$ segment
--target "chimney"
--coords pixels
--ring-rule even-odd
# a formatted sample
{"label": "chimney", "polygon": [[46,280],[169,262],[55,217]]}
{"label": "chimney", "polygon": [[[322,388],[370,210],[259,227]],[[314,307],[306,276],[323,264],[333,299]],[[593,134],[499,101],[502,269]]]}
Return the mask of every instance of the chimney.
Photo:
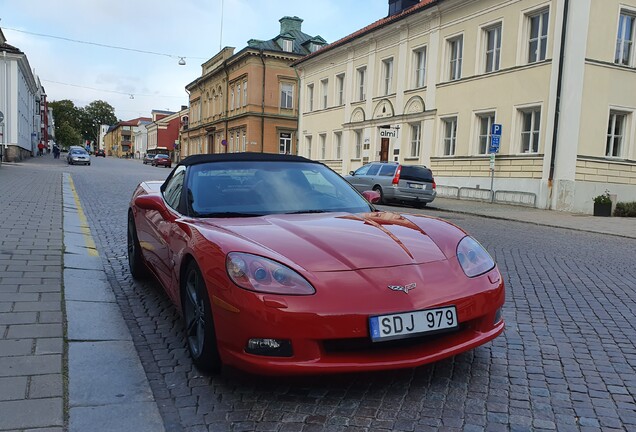
{"label": "chimney", "polygon": [[389,0],[389,12],[388,16],[392,16],[400,13],[405,10],[410,8],[418,4],[420,0]]}
{"label": "chimney", "polygon": [[187,105],[181,105],[181,111],[185,110],[189,107]]}
{"label": "chimney", "polygon": [[280,34],[283,34],[292,31],[301,31],[301,27],[303,20],[298,17],[294,16],[294,17],[285,16],[279,20],[281,25]]}

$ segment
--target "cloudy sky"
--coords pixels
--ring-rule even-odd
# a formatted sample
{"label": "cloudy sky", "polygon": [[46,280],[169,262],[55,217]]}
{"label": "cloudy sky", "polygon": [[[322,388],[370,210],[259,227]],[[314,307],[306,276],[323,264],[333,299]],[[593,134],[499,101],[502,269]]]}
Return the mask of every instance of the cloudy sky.
{"label": "cloudy sky", "polygon": [[[188,102],[184,86],[200,76],[202,63],[216,54],[221,46],[245,47],[249,39],[271,39],[279,33],[279,19],[285,15],[303,18],[302,31],[313,36],[318,34],[330,43],[388,15],[388,0],[155,0],[0,0],[0,25],[8,43],[25,52],[31,66],[40,77],[50,100],[71,99],[78,106],[84,106],[94,100],[105,100],[115,107],[117,117],[124,120],[149,115],[152,109],[177,110]],[[152,52],[168,55],[154,55],[68,41],[61,38]],[[185,57],[186,66],[178,66],[179,57]],[[221,31],[221,14],[224,22]],[[58,37],[39,36],[33,33]]]}

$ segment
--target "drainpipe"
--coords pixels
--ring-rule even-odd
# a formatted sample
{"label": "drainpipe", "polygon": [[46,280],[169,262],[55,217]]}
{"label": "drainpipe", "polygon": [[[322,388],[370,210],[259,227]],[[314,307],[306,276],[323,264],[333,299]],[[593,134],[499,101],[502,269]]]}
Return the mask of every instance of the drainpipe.
{"label": "drainpipe", "polygon": [[227,58],[223,64],[224,71],[226,76],[226,98],[225,109],[226,107],[225,116],[225,139],[226,143],[225,148],[225,153],[228,153],[228,144],[229,146],[228,137],[228,126],[229,104],[229,73],[227,65]]}
{"label": "drainpipe", "polygon": [[6,162],[8,157],[7,153],[8,149],[9,120],[9,108],[8,104],[9,84],[8,86],[9,79],[8,74],[7,55],[6,51],[3,51],[4,72],[5,88],[5,102],[4,100],[5,117],[2,128],[3,134],[3,151],[1,156]]}
{"label": "drainpipe", "polygon": [[569,0],[564,0],[564,9],[559,60],[558,74],[556,96],[556,101],[553,132],[551,156],[550,161],[550,166],[548,182],[550,207],[551,207],[556,154],[560,110],[561,94],[562,88],[565,47],[567,31]]}
{"label": "drainpipe", "polygon": [[301,88],[300,86],[301,82],[297,67],[293,67],[297,78],[297,87],[298,85],[297,94],[297,103],[296,108],[297,106],[296,125],[297,123],[295,136],[296,140],[296,149],[295,154],[297,155],[299,154],[298,147],[299,137],[298,139],[299,133],[299,128],[300,106],[300,98]]}
{"label": "drainpipe", "polygon": [[264,151],[264,130],[265,108],[265,95],[266,73],[266,67],[264,57],[264,52],[262,48],[259,51],[261,62],[263,67],[262,84],[262,90],[261,113],[261,153],[265,152]]}

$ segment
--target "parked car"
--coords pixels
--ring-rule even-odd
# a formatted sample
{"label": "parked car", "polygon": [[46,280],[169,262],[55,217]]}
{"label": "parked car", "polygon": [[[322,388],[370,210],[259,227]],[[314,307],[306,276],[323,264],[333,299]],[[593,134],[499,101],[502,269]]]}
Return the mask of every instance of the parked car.
{"label": "parked car", "polygon": [[152,160],[151,165],[154,166],[163,166],[169,168],[171,168],[171,160],[168,154],[157,154]]}
{"label": "parked car", "polygon": [[504,301],[504,280],[490,254],[473,238],[451,223],[421,214],[401,214],[379,211],[372,204],[380,195],[372,191],[358,192],[340,176],[320,163],[297,156],[253,153],[194,155],[179,163],[165,181],[144,181],[135,189],[128,210],[127,247],[130,272],[135,279],[154,274],[186,321],[184,339],[197,368],[217,372],[223,364],[260,374],[305,374],[365,371],[415,367],[468,351],[497,337],[505,329],[501,311]]}
{"label": "parked car", "polygon": [[148,163],[152,164],[152,162],[155,157],[155,155],[153,154],[146,154],[143,159],[143,164],[148,164]]}
{"label": "parked car", "polygon": [[106,157],[105,150],[101,149],[99,149],[95,152],[95,156],[98,157]]}
{"label": "parked car", "polygon": [[91,165],[91,160],[90,156],[86,150],[80,147],[72,146],[67,156],[67,163],[70,165],[80,164],[87,165]]}
{"label": "parked car", "polygon": [[405,165],[394,162],[373,162],[363,166],[356,171],[352,171],[344,178],[359,191],[374,190],[381,195],[380,203],[386,203],[393,202],[406,203],[421,207],[433,201],[436,196],[436,184],[431,170],[425,166],[417,165]]}

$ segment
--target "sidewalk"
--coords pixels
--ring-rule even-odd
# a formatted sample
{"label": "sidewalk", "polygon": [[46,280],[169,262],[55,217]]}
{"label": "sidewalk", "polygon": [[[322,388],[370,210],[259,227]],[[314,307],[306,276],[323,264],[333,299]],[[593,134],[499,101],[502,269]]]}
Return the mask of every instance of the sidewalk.
{"label": "sidewalk", "polygon": [[[48,432],[77,431],[163,431],[163,425],[145,374],[102,267],[101,258],[94,244],[70,175],[64,173],[64,165],[46,155],[15,164],[3,163],[0,167],[0,431],[21,430]],[[605,218],[473,201],[438,198],[422,211],[443,218],[449,211],[632,238],[636,238],[636,218]]]}

